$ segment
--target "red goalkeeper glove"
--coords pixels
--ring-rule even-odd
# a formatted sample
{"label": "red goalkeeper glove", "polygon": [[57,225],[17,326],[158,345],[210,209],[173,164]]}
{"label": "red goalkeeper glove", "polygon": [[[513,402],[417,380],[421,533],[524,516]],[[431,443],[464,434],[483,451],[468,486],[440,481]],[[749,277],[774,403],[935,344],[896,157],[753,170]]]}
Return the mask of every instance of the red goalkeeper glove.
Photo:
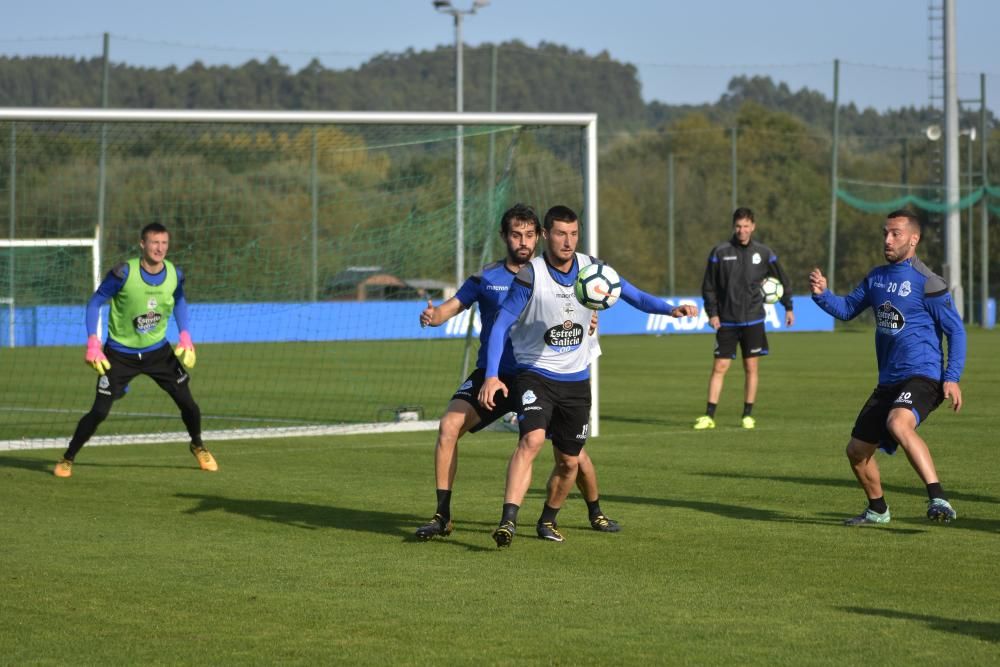
{"label": "red goalkeeper glove", "polygon": [[187,331],[181,331],[178,343],[175,347],[174,354],[185,367],[190,368],[194,368],[196,361],[196,357],[195,348],[191,338]]}
{"label": "red goalkeeper glove", "polygon": [[96,372],[100,375],[104,375],[111,365],[103,351],[100,338],[95,334],[88,337],[86,354],[85,355],[85,362],[93,367]]}

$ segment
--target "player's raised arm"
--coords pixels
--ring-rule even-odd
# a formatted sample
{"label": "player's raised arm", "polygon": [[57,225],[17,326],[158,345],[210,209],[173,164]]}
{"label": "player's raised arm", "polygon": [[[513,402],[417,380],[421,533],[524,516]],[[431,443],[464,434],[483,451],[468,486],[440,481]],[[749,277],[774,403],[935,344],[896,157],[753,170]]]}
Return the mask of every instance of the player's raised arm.
{"label": "player's raised arm", "polygon": [[838,296],[827,289],[827,280],[817,268],[810,273],[810,283],[813,301],[823,310],[835,318],[842,320],[850,320],[856,317],[871,305],[867,277],[859,283],[857,287],[846,297]]}
{"label": "player's raised arm", "polygon": [[673,317],[693,317],[698,315],[698,307],[692,304],[685,304],[678,306],[672,306],[662,299],[645,292],[628,282],[625,278],[620,277],[622,287],[621,298],[635,308],[647,313],[669,315]]}
{"label": "player's raised arm", "polygon": [[435,307],[432,300],[428,299],[426,308],[420,314],[420,327],[431,326],[436,327],[444,323],[468,307],[477,300],[479,287],[483,276],[479,273],[467,278],[454,296],[446,300],[439,306]]}
{"label": "player's raised arm", "polygon": [[818,295],[827,290],[827,280],[820,269],[817,267],[810,272],[808,277],[812,294]]}
{"label": "player's raised arm", "polygon": [[432,300],[428,299],[427,306],[420,314],[420,323],[422,327],[428,326],[437,327],[444,323],[466,308],[466,306],[456,297],[451,297],[439,306],[434,306]]}

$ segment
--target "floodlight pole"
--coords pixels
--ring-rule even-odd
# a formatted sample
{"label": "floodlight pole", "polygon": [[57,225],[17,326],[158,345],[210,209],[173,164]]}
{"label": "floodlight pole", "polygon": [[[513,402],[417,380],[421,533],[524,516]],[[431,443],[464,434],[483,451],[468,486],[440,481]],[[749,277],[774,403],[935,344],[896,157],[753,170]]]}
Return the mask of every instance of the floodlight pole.
{"label": "floodlight pole", "polygon": [[831,291],[835,290],[836,249],[838,213],[838,186],[839,114],[839,59],[834,59],[833,94],[831,164],[831,191],[828,262],[827,271],[828,286]]}
{"label": "floodlight pole", "polygon": [[[17,141],[16,122],[10,122],[10,129],[8,191],[9,239],[13,242],[16,236],[16,175]],[[9,306],[8,333],[8,344],[11,348],[15,347],[15,334],[16,330],[15,321],[16,312],[15,303],[15,250],[12,243],[9,252],[9,271],[8,302]]]}
{"label": "floodlight pole", "polygon": [[[973,255],[974,251],[973,240],[973,207],[970,201],[966,217],[967,237],[966,241],[967,247],[967,258],[966,283],[969,288],[967,296],[967,316],[969,325],[973,324],[974,318],[974,309],[973,302],[974,292],[973,288],[974,282],[974,265]],[[967,181],[967,191],[971,196],[973,188],[973,171],[972,167],[973,145],[975,138],[976,132],[973,127],[967,134],[967,157],[966,161]]]}
{"label": "floodlight pole", "polygon": [[[464,129],[460,124],[456,129],[455,193],[456,219],[456,289],[460,286],[464,277],[464,143],[463,139]],[[464,109],[462,24],[462,12],[454,11],[456,66],[456,111],[461,114]]]}
{"label": "floodlight pole", "polygon": [[737,179],[738,175],[737,158],[737,127],[730,128],[731,148],[731,211],[735,211],[738,205],[738,183]]}
{"label": "floodlight pole", "polygon": [[960,196],[959,189],[959,113],[957,91],[957,37],[955,0],[944,0],[944,67],[945,169],[945,188],[947,207],[945,221],[945,279],[957,311],[964,318],[964,296],[961,271],[961,225],[959,205]]}
{"label": "floodlight pole", "polygon": [[675,160],[673,151],[668,153],[668,273],[668,295],[672,297],[675,296]]}
{"label": "floodlight pole", "polygon": [[[464,127],[458,124],[456,132],[455,189],[456,223],[456,289],[460,286],[465,276],[464,257]],[[450,0],[434,0],[433,5],[436,11],[453,16],[455,31],[456,112],[462,113],[464,108],[462,23],[464,16],[475,14],[478,9],[487,5],[490,0],[476,0],[470,9],[460,10],[452,6]]]}
{"label": "floodlight pole", "polygon": [[[106,198],[106,165],[107,143],[107,126],[102,124],[100,130],[100,144],[98,174],[98,200],[97,223],[99,238],[99,242],[103,243],[105,236]],[[109,33],[103,33],[103,60],[101,94],[101,108],[108,108],[109,72],[109,48],[110,38]]]}
{"label": "floodlight pole", "polygon": [[984,190],[981,204],[980,265],[981,263],[980,280],[981,293],[980,300],[980,325],[985,329],[988,325],[989,277],[989,230],[988,191],[985,189],[989,187],[988,168],[986,98],[986,74],[980,73],[980,133],[982,137],[981,146],[981,182]]}

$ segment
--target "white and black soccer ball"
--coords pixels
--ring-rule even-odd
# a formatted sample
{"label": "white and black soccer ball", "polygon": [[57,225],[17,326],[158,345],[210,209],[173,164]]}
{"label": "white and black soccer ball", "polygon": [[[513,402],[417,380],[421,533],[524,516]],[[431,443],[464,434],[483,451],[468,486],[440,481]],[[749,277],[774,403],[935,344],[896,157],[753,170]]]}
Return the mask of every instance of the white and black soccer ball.
{"label": "white and black soccer ball", "polygon": [[763,299],[766,304],[773,304],[779,302],[784,293],[784,288],[782,283],[776,278],[772,276],[767,276],[761,283],[760,289]]}
{"label": "white and black soccer ball", "polygon": [[593,310],[602,310],[612,307],[618,300],[621,293],[621,283],[620,278],[616,271],[607,264],[599,263],[594,263],[580,268],[574,290],[577,300],[584,306]]}

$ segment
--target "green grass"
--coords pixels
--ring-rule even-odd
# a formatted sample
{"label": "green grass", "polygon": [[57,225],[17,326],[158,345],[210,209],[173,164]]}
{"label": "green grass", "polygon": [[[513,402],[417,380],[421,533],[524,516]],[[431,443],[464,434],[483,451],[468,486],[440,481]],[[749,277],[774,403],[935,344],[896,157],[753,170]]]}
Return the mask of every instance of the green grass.
{"label": "green grass", "polygon": [[[192,374],[192,390],[201,408],[205,430],[386,421],[395,406],[418,405],[435,414],[445,406],[460,378],[463,341],[459,340],[198,345],[198,362]],[[68,436],[93,402],[96,375],[82,363],[82,347],[0,348],[0,366],[7,371],[0,379],[0,440]],[[181,430],[176,407],[151,379],[141,376],[132,381],[128,395],[118,403],[99,431],[99,435],[128,434]]]}
{"label": "green grass", "polygon": [[433,512],[433,433],[215,443],[220,473],[201,473],[182,444],[84,448],[69,481],[50,476],[58,450],[0,452],[2,567],[0,579],[0,662],[12,664],[233,663],[366,664],[997,664],[1000,644],[1000,578],[995,563],[1000,541],[1000,497],[994,408],[1000,401],[1000,335],[973,331],[963,388],[967,404],[957,416],[942,406],[922,428],[960,519],[951,525],[929,524],[924,517],[926,494],[902,455],[880,458],[893,523],[883,528],[845,529],[840,520],[861,510],[865,502],[842,455],[854,417],[875,382],[872,332],[772,336],[773,356],[763,361],[756,431],[739,430],[742,371],[731,369],[714,431],[694,433],[689,426],[703,409],[712,340],[707,336],[607,337],[603,340],[601,436],[587,444],[598,467],[605,511],[623,524],[623,533],[608,535],[589,531],[583,501],[573,495],[559,517],[567,542],[553,545],[531,537],[552,458],[542,454],[522,514],[522,531],[509,550],[496,550],[488,534],[498,519],[513,434],[485,433],[464,439],[453,506],[457,528],[451,537],[423,544],[411,540],[412,530]]}

